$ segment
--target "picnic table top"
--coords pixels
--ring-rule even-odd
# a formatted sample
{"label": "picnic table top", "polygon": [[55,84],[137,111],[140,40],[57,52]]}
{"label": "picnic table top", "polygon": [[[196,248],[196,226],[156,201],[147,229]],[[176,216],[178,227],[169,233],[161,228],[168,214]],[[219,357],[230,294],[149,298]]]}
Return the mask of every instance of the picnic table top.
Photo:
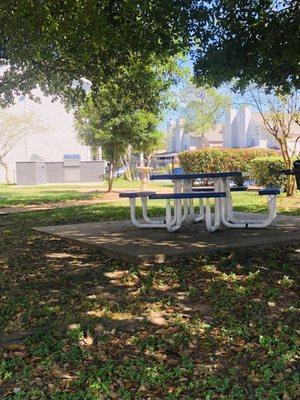
{"label": "picnic table top", "polygon": [[219,178],[236,177],[240,177],[247,176],[248,174],[244,172],[238,171],[234,171],[230,172],[225,172],[207,173],[203,173],[181,174],[166,174],[154,175],[150,175],[150,180],[185,180],[207,178]]}

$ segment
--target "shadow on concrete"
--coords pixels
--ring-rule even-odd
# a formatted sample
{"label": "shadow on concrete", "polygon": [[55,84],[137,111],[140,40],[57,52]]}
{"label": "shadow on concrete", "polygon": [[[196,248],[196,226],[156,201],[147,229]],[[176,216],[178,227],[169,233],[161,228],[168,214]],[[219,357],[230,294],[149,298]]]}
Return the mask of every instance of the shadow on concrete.
{"label": "shadow on concrete", "polygon": [[[207,254],[236,249],[261,248],[281,244],[292,244],[300,241],[300,217],[288,216],[278,216],[270,227],[263,229],[236,229],[224,228],[219,231],[212,233],[207,232],[203,223],[194,224],[189,222],[184,225],[180,231],[173,233],[169,233],[164,229],[140,229],[133,226],[129,220],[121,221],[107,221],[69,225],[51,226],[34,228],[38,231],[74,241],[78,244],[100,252],[110,257],[133,263],[162,263],[169,259]],[[264,215],[250,214],[250,218],[264,218]],[[237,213],[239,218],[243,219],[244,213]]]}

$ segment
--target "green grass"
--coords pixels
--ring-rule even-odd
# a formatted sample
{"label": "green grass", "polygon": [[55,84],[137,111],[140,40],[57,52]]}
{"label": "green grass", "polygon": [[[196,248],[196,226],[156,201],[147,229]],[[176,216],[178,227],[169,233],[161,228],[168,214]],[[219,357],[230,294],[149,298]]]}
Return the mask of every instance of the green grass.
{"label": "green grass", "polygon": [[[36,186],[23,186],[0,184],[0,207],[15,206],[30,205],[51,203],[75,200],[85,200],[99,198],[105,191],[107,186],[105,182],[97,184],[65,184],[57,185],[51,184]],[[122,179],[116,179],[114,185],[115,189],[137,189],[141,186],[139,181],[129,182]],[[171,187],[171,185],[164,183],[149,182],[149,189],[155,190],[155,189],[163,187]]]}
{"label": "green grass", "polygon": [[[267,196],[260,196],[255,192],[232,192],[233,198],[234,209],[238,211],[261,212],[267,212]],[[298,191],[294,196],[289,198],[284,194],[278,195],[277,204],[277,208],[278,212],[283,214],[290,215],[300,215],[300,192]]]}
{"label": "green grass", "polygon": [[[136,181],[130,182],[123,179],[116,179],[114,183],[114,187],[120,189],[138,189],[142,186],[140,181]],[[150,181],[147,186],[151,189],[166,188],[173,188],[173,184],[169,181],[165,180],[167,181]]]}
{"label": "green grass", "polygon": [[[24,186],[20,187],[15,185],[0,184],[0,207],[41,204],[70,201],[71,200],[84,200],[101,198],[106,186],[105,182],[98,185],[88,184],[49,185],[33,186]],[[257,193],[249,192],[237,192],[232,194],[236,211],[266,212],[266,196],[257,196]],[[287,198],[284,193],[278,197],[278,212],[293,215],[300,215],[300,193],[298,192],[293,198]],[[140,181],[130,182],[120,179],[116,179],[114,185],[115,189],[127,190],[131,189],[136,190],[140,188]],[[163,181],[161,182],[150,182],[148,186],[150,190],[165,189],[169,191],[173,184]],[[156,203],[160,206],[164,206],[164,202]],[[126,201],[121,204],[127,204]]]}
{"label": "green grass", "polygon": [[[119,219],[129,218],[129,210],[126,202],[76,207],[0,217],[0,290],[1,296],[0,321],[0,399],[90,400],[109,399],[132,400],[140,399],[193,400],[242,400],[249,399],[266,400],[297,399],[299,395],[299,377],[296,364],[299,356],[299,341],[297,337],[299,299],[297,295],[299,272],[290,255],[293,248],[289,247],[257,251],[239,256],[226,254],[141,267],[115,261],[63,240],[31,231],[33,226]],[[1,349],[1,340],[11,334],[27,332],[24,342],[12,348]],[[255,211],[262,208],[257,196],[248,192],[249,198],[236,192],[234,200],[240,209],[247,200]],[[161,214],[163,209],[160,203],[151,207],[150,214]]]}
{"label": "green grass", "polygon": [[72,200],[77,200],[90,199],[97,194],[97,189],[101,191],[101,184],[98,189],[96,186],[91,188],[86,185],[52,185],[28,186],[6,185],[2,184],[0,187],[0,207],[4,207],[14,205],[26,205],[65,201]]}

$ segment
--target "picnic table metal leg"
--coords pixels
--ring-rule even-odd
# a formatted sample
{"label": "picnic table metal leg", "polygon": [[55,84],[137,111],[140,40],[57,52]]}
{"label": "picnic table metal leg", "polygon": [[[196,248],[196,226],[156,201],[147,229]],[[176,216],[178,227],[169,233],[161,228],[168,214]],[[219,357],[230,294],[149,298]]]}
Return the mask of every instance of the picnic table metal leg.
{"label": "picnic table metal leg", "polygon": [[194,210],[194,203],[193,206],[193,214],[192,216],[193,222],[197,223],[203,221],[205,213],[204,211],[205,209],[203,201],[204,200],[200,198],[199,201],[199,213],[197,214]]}
{"label": "picnic table metal leg", "polygon": [[232,200],[229,183],[228,179],[224,178],[226,179],[220,179],[219,182],[219,190],[225,192],[226,196],[222,202],[221,200],[220,206],[221,222],[222,222],[224,226],[232,228],[244,228],[246,227],[246,223],[236,220],[233,216]]}
{"label": "picnic table metal leg", "polygon": [[[183,212],[182,221],[185,221],[189,215],[189,206],[190,200],[186,199],[184,199],[183,202]],[[182,184],[182,191],[183,193],[187,193],[189,191],[189,187],[188,183],[183,181]]]}
{"label": "picnic table metal leg", "polygon": [[[176,220],[176,216],[180,214],[181,216],[181,223],[186,220],[189,215],[188,199],[184,199],[183,201],[179,200],[181,201],[176,200],[175,203],[176,203],[175,210],[176,208],[176,212],[174,215],[176,214],[175,218]],[[185,181],[181,180],[176,180],[174,183],[174,193],[183,193],[187,192],[187,184]],[[182,215],[182,210],[179,211],[179,203],[181,208],[183,208],[183,213]]]}
{"label": "picnic table metal leg", "polygon": [[130,204],[130,208],[131,220],[134,226],[138,227],[139,228],[166,228],[166,223],[161,223],[161,221],[158,223],[144,223],[139,221],[136,217],[136,198],[130,198],[129,200]]}
{"label": "picnic table metal leg", "polygon": [[221,219],[223,224],[228,227],[233,228],[264,228],[271,224],[271,223],[275,218],[277,213],[276,208],[276,195],[273,195],[268,197],[268,215],[266,219],[262,221],[256,220],[249,220],[247,221],[243,220],[235,222],[234,222],[227,220],[226,215],[226,208],[225,210],[226,204],[224,203],[222,204],[221,209]]}
{"label": "picnic table metal leg", "polygon": [[205,215],[206,227],[209,232],[213,232],[217,230],[220,226],[221,221],[220,216],[220,200],[218,199],[216,199],[215,204],[214,223],[213,225],[212,222],[212,216],[210,203],[209,199],[206,200],[205,209]]}
{"label": "picnic table metal leg", "polygon": [[246,224],[245,223],[237,222],[233,222],[228,220],[228,218],[226,206],[226,202],[222,201],[224,202],[221,202],[221,221],[226,227],[235,228],[245,228],[246,226]]}
{"label": "picnic table metal leg", "polygon": [[233,216],[233,212],[232,197],[230,189],[229,179],[227,178],[223,178],[221,184],[222,185],[223,185],[222,189],[226,194],[226,198],[224,199],[226,211],[226,217],[229,221],[234,222],[236,221],[237,222]]}
{"label": "picnic table metal leg", "polygon": [[[195,211],[194,203],[193,199],[189,199],[188,210],[189,208],[189,214],[192,219],[194,223],[201,222],[204,218],[204,210],[203,199],[199,199],[199,211],[198,215]],[[192,193],[192,187],[193,183],[192,180],[189,180],[188,183],[187,191],[190,193]]]}
{"label": "picnic table metal leg", "polygon": [[272,222],[276,217],[277,213],[276,207],[277,197],[276,195],[271,195],[273,196],[268,196],[268,217],[263,221],[255,221],[249,222],[248,226],[246,227],[253,228],[264,228],[271,224]]}
{"label": "picnic table metal leg", "polygon": [[146,222],[150,224],[164,224],[165,222],[161,220],[152,220],[148,217],[147,208],[147,197],[141,197],[142,208],[143,218],[145,221]]}
{"label": "picnic table metal leg", "polygon": [[174,225],[172,222],[173,221],[172,214],[172,210],[171,203],[170,199],[167,199],[166,208],[166,224],[168,232],[174,232],[180,229],[182,224],[182,205],[180,200],[175,200],[174,205],[174,218],[176,222]]}
{"label": "picnic table metal leg", "polygon": [[227,221],[233,223],[241,223],[241,221],[237,220],[233,215],[233,209],[232,196],[230,188],[229,179],[227,178],[221,178],[220,181],[220,191],[226,192],[226,196],[223,201],[224,203],[224,214]]}
{"label": "picnic table metal leg", "polygon": [[268,217],[263,221],[256,221],[252,219],[247,220],[243,219],[239,220],[234,217],[233,214],[232,197],[230,189],[229,182],[228,178],[223,178],[221,184],[220,191],[224,191],[227,196],[224,200],[225,206],[224,213],[224,217],[229,224],[226,225],[223,220],[224,225],[232,227],[240,228],[243,227],[256,228],[260,228],[267,227],[273,221],[277,214],[276,209],[276,196],[268,196]]}
{"label": "picnic table metal leg", "polygon": [[[221,223],[227,227],[236,228],[243,228],[247,225],[243,222],[236,220],[233,216],[232,198],[230,189],[229,180],[228,178],[218,178],[214,180],[214,187],[215,191],[225,192],[226,194],[225,198],[219,200],[218,210],[220,218]],[[216,203],[216,210],[217,208],[217,201]]]}

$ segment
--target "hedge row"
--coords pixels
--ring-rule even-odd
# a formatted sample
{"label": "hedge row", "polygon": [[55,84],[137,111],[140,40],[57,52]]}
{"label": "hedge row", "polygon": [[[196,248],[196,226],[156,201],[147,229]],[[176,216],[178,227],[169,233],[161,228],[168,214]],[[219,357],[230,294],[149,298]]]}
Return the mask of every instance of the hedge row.
{"label": "hedge row", "polygon": [[254,159],[250,161],[251,169],[251,175],[253,179],[255,179],[260,186],[276,186],[281,187],[286,191],[287,175],[279,174],[278,171],[286,169],[284,161],[282,157],[278,157],[271,156],[273,157],[259,157]]}
{"label": "hedge row", "polygon": [[[227,148],[225,149],[201,149],[193,151],[187,151],[183,152],[178,155],[181,166],[185,171],[187,173],[217,172],[228,171],[251,171],[251,161],[259,157],[274,157],[278,155],[276,151],[265,149],[237,149]],[[234,182],[238,185],[242,185],[245,179],[241,178],[237,178]]]}

